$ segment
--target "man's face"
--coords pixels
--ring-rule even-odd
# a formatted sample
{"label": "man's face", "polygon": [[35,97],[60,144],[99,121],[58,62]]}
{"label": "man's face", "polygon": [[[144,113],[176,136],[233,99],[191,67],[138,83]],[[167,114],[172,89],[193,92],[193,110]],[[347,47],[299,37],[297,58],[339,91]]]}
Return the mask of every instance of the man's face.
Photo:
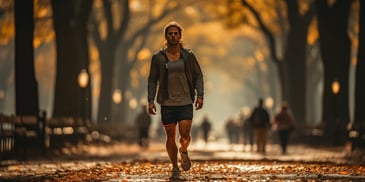
{"label": "man's face", "polygon": [[167,44],[172,45],[174,45],[179,44],[181,37],[180,32],[179,34],[179,29],[176,27],[171,27],[167,29],[166,38]]}

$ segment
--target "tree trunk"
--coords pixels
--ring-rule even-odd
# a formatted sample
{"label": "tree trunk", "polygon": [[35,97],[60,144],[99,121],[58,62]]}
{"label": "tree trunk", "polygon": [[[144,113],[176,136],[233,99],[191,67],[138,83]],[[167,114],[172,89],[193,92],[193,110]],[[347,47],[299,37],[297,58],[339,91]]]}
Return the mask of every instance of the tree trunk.
{"label": "tree trunk", "polygon": [[5,54],[5,60],[6,60],[4,65],[1,69],[0,67],[0,113],[4,113],[5,109],[5,103],[7,96],[7,94],[11,92],[8,86],[8,82],[7,81],[12,74],[11,75],[14,66],[14,62],[12,60],[14,53],[13,49],[14,43],[10,43],[10,45],[6,46],[8,50],[7,51]]}
{"label": "tree trunk", "polygon": [[359,43],[357,59],[356,71],[355,92],[355,109],[354,122],[356,127],[361,127],[364,131],[365,127],[365,117],[364,106],[363,106],[365,102],[365,68],[365,2],[363,1],[359,1],[360,3],[360,17],[359,22],[360,26],[359,39]]}
{"label": "tree trunk", "polygon": [[292,26],[288,36],[287,49],[286,47],[284,58],[284,62],[287,63],[288,67],[287,71],[289,76],[287,77],[289,81],[289,85],[290,91],[288,96],[290,103],[291,108],[296,118],[298,124],[305,124],[306,120],[306,46],[307,44],[306,39],[308,30],[308,26],[306,26],[306,22],[301,22],[303,23],[298,23],[296,27]]}
{"label": "tree trunk", "polygon": [[14,0],[15,20],[15,85],[15,89],[16,111],[16,115],[38,115],[39,110],[38,91],[38,87],[37,82],[35,78],[34,61],[33,35],[34,29],[33,10],[34,4],[33,0],[26,1],[22,0]]}
{"label": "tree trunk", "polygon": [[111,116],[112,94],[112,88],[114,68],[115,52],[115,47],[110,47],[108,50],[108,48],[104,43],[103,47],[99,47],[100,59],[101,63],[102,62],[101,66],[102,76],[100,90],[99,102],[98,106],[97,123],[103,124],[106,123],[110,123],[112,120]]}
{"label": "tree trunk", "polygon": [[307,43],[306,40],[309,22],[310,22],[313,16],[313,9],[310,3],[309,6],[309,10],[304,15],[300,14],[298,1],[289,0],[285,1],[287,6],[287,11],[290,28],[288,33],[288,37],[284,51],[284,57],[281,61],[277,56],[274,36],[264,24],[260,15],[246,0],[241,0],[242,4],[246,6],[253,14],[264,34],[266,36],[270,51],[271,57],[278,68],[278,72],[281,83],[282,99],[286,101],[290,104],[298,122],[299,123],[304,123],[306,114],[306,76],[306,47]]}
{"label": "tree trunk", "polygon": [[308,27],[314,15],[314,7],[312,2],[308,4],[309,8],[304,15],[300,13],[300,8],[299,1],[286,0],[288,17],[288,21],[290,26],[290,31],[288,32],[288,36],[287,43],[284,55],[283,62],[287,64],[287,70],[283,70],[287,72],[289,83],[288,82],[289,91],[288,100],[294,114],[299,125],[304,125],[307,120],[306,115],[306,81],[307,79],[306,74],[307,66],[306,62],[307,58],[306,53]]}
{"label": "tree trunk", "polygon": [[56,73],[56,79],[53,117],[68,117],[81,118],[83,113],[87,114],[86,119],[90,118],[91,112],[90,89],[90,80],[87,88],[86,95],[82,94],[82,90],[78,83],[78,76],[81,70],[84,69],[88,70],[89,58],[87,39],[87,34],[86,23],[88,19],[88,16],[91,10],[92,1],[86,0],[82,1],[64,0],[53,0],[52,3],[54,26],[56,37],[56,50],[57,54],[56,58],[57,62]]}
{"label": "tree trunk", "polygon": [[[334,145],[342,144],[344,142],[347,124],[349,120],[349,107],[348,86],[351,45],[347,30],[348,28],[348,22],[350,6],[352,1],[346,0],[341,0],[337,1],[331,6],[324,0],[316,0],[318,22],[318,26],[320,37],[319,39],[321,52],[325,75],[323,102],[323,112],[322,117],[325,127],[325,134],[328,139],[334,141]],[[337,94],[332,91],[332,84],[337,81],[340,83],[340,90]]]}
{"label": "tree trunk", "polygon": [[[94,28],[93,37],[99,52],[100,56],[100,61],[102,78],[101,82],[99,100],[97,119],[98,124],[111,123],[113,120],[111,112],[112,104],[112,97],[113,87],[117,84],[113,81],[115,73],[115,61],[116,51],[118,46],[119,41],[122,40],[128,27],[130,17],[129,2],[128,0],[121,1],[122,13],[120,20],[120,25],[118,29],[114,29],[113,26],[115,22],[112,9],[112,1],[103,1],[103,7],[106,21],[107,25],[107,37],[103,39],[101,37],[101,33],[97,31],[100,22],[96,22]],[[124,102],[124,97],[121,101]]]}

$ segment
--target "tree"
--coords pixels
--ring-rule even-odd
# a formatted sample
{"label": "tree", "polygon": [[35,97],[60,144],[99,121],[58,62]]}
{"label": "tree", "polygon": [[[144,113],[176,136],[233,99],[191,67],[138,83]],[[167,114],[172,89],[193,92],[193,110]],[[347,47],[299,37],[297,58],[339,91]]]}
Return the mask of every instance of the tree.
{"label": "tree", "polygon": [[14,58],[14,29],[13,19],[14,19],[13,13],[14,13],[13,5],[13,1],[2,1],[0,4],[0,30],[1,34],[0,43],[0,55],[4,56],[0,62],[0,113],[5,113],[5,102],[7,98],[7,93],[10,92],[8,80],[12,77],[14,64],[13,58]]}
{"label": "tree", "polygon": [[[15,35],[14,24],[14,0],[5,0],[0,2],[0,33],[1,31],[0,45],[0,112],[5,113],[12,113],[16,110],[14,106],[15,94],[13,88],[15,84],[14,75],[14,56],[15,58],[14,49],[15,45],[14,44]],[[37,64],[37,57],[42,52],[39,48],[43,45],[48,45],[45,43],[53,42],[53,29],[51,25],[52,20],[49,12],[50,8],[48,0],[35,0],[33,11],[34,16],[33,21],[34,21],[33,40],[35,75],[39,74],[43,75],[43,71]],[[37,79],[38,91],[38,95],[44,96],[44,93],[48,93],[50,87],[45,85],[42,81],[50,78],[37,75]],[[44,104],[44,97],[39,97],[39,108]],[[44,70],[53,70],[48,68],[44,68]]]}
{"label": "tree", "polygon": [[1,46],[3,51],[6,51],[6,59],[4,65],[0,66],[0,112],[4,112],[5,106],[5,100],[6,94],[8,90],[7,86],[8,86],[7,80],[11,77],[12,73],[12,69],[14,65],[14,63],[11,58],[14,56],[14,49],[8,47],[11,47],[15,44],[11,43],[10,44],[10,45],[5,46]]}
{"label": "tree", "polygon": [[[325,126],[325,135],[329,138],[333,139],[337,143],[343,142],[345,135],[347,124],[349,120],[349,70],[351,54],[351,42],[348,33],[349,13],[352,0],[338,0],[332,3],[325,0],[315,0],[317,13],[320,47],[324,69],[324,82],[323,105],[323,111],[322,120]],[[339,83],[340,89],[338,93],[334,93],[332,90],[332,84]]]}
{"label": "tree", "polygon": [[364,129],[365,127],[365,113],[363,110],[363,105],[365,102],[365,48],[365,2],[363,1],[359,1],[360,5],[360,13],[359,24],[360,28],[359,33],[359,44],[357,56],[356,74],[355,89],[355,110],[354,119],[355,127],[358,128]]}
{"label": "tree", "polygon": [[[128,52],[138,39],[144,36],[147,36],[149,29],[177,7],[176,2],[170,2],[163,6],[163,11],[156,16],[148,19],[149,21],[141,23],[141,25],[138,30],[134,29],[129,37],[126,36],[126,32],[130,29],[129,23],[131,14],[129,2],[128,0],[115,1],[121,9],[121,15],[116,16],[112,10],[112,1],[102,0],[102,6],[104,19],[100,20],[93,20],[93,39],[98,50],[100,58],[101,72],[102,76],[101,81],[99,101],[98,107],[97,122],[100,123],[111,122],[112,89],[119,87],[123,96],[124,96],[129,84],[129,75],[130,71],[137,60],[138,59],[131,60],[128,56]],[[105,37],[102,37],[101,29],[103,24],[101,23],[105,23],[106,33]],[[116,64],[116,56],[117,50],[119,50],[120,58]],[[125,111],[123,107],[120,111],[122,116],[124,116]],[[125,99],[123,99],[121,103],[122,107],[126,104]],[[121,80],[112,79],[115,74]],[[115,24],[117,17],[119,18],[119,22]],[[142,47],[139,47],[136,51],[138,52]],[[143,46],[143,42],[139,45]],[[114,72],[118,70],[118,74]]]}
{"label": "tree", "polygon": [[129,8],[129,0],[124,0],[119,2],[122,9],[122,13],[119,24],[118,28],[114,28],[114,20],[115,16],[113,16],[112,5],[113,1],[102,0],[102,6],[105,18],[106,28],[106,37],[102,39],[102,35],[99,30],[100,24],[102,23],[101,20],[98,21],[95,16],[92,22],[93,23],[92,36],[99,53],[100,64],[101,70],[101,82],[99,99],[98,104],[97,123],[110,122],[111,120],[111,112],[112,90],[112,80],[114,71],[115,59],[115,55],[116,49],[120,40],[124,35],[126,31],[129,20],[130,13]]}
{"label": "tree", "polygon": [[14,0],[15,26],[15,69],[16,97],[16,115],[38,115],[39,109],[38,93],[38,89],[37,82],[35,78],[34,63],[33,36],[34,28],[33,12],[34,2],[32,1]]}
{"label": "tree", "polygon": [[279,77],[281,83],[282,99],[290,103],[292,109],[296,116],[298,123],[304,124],[306,113],[306,52],[308,28],[311,21],[314,15],[314,10],[313,3],[311,3],[307,6],[309,7],[305,13],[302,13],[299,5],[299,1],[295,0],[286,0],[285,3],[289,27],[285,43],[283,57],[281,60],[277,53],[278,50],[276,46],[277,45],[274,34],[265,24],[259,12],[255,9],[253,5],[246,0],[241,0],[241,3],[252,13],[260,28],[266,37],[270,51],[270,55],[275,64],[277,65]]}
{"label": "tree", "polygon": [[[53,117],[71,117],[80,118],[83,109],[81,103],[85,101],[82,97],[82,93],[77,81],[78,75],[82,69],[88,70],[89,61],[89,57],[87,37],[88,33],[87,28],[87,24],[93,1],[89,0],[82,0],[78,1],[70,0],[51,0],[52,5],[54,26],[56,37],[56,49],[57,54],[56,59],[57,63],[56,70],[56,79],[54,99],[54,106]],[[87,118],[90,118],[91,103],[90,90],[90,83],[87,88],[87,92],[86,96],[88,99],[87,106]]]}

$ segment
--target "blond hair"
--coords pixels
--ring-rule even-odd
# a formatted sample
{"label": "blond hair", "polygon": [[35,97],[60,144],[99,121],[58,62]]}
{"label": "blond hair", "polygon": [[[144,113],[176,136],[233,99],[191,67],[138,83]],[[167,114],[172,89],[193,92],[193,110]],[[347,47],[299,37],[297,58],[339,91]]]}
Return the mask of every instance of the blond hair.
{"label": "blond hair", "polygon": [[[183,46],[182,35],[183,28],[180,24],[175,21],[171,21],[165,25],[163,31],[165,37],[166,39],[168,29],[172,27],[176,27],[177,28],[179,33],[181,37],[180,42],[181,47]],[[167,43],[165,40],[164,45],[168,44]]]}

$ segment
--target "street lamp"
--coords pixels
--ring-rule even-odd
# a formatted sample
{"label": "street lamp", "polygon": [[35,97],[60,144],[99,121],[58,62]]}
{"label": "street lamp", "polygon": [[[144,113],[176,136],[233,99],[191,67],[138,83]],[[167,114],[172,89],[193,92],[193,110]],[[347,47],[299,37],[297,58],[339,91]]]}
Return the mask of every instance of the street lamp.
{"label": "street lamp", "polygon": [[336,80],[337,81],[333,81],[332,84],[332,91],[334,95],[337,95],[339,93],[340,89],[340,83]]}
{"label": "street lamp", "polygon": [[332,92],[334,96],[334,122],[333,124],[335,128],[335,145],[339,140],[339,136],[338,131],[342,129],[340,124],[338,120],[338,109],[337,98],[340,91],[340,85],[339,81],[335,80],[336,81],[333,81],[331,86]]}
{"label": "street lamp", "polygon": [[122,100],[121,90],[119,89],[115,89],[112,96],[113,102],[116,104],[120,104]]}
{"label": "street lamp", "polygon": [[[121,91],[120,89],[115,89],[112,95],[112,99],[114,103],[114,104],[118,105],[120,104],[122,100],[122,96]],[[120,122],[119,121],[119,105],[117,108],[116,117],[116,121]]]}
{"label": "street lamp", "polygon": [[267,97],[265,100],[265,107],[269,109],[270,112],[273,112],[273,110],[272,110],[274,105],[274,101],[272,97]]}
{"label": "street lamp", "polygon": [[135,110],[138,106],[138,102],[136,98],[131,98],[129,101],[129,107],[131,110],[130,115],[131,113],[130,117],[133,118],[135,117]]}
{"label": "street lamp", "polygon": [[332,87],[331,85],[332,91],[332,92],[334,95],[334,105],[335,111],[334,109],[335,117],[335,123],[337,119],[337,96],[340,91],[340,83],[336,80],[332,82]]}
{"label": "street lamp", "polygon": [[89,77],[88,73],[86,69],[82,69],[79,74],[78,77],[78,83],[81,89],[82,93],[81,102],[81,106],[82,124],[85,125],[86,116],[85,109],[85,103],[87,99],[85,96],[86,87],[87,87],[89,81]]}
{"label": "street lamp", "polygon": [[133,99],[130,99],[129,103],[129,107],[134,110],[135,109],[137,108],[138,104],[137,100],[135,98],[131,98]]}

